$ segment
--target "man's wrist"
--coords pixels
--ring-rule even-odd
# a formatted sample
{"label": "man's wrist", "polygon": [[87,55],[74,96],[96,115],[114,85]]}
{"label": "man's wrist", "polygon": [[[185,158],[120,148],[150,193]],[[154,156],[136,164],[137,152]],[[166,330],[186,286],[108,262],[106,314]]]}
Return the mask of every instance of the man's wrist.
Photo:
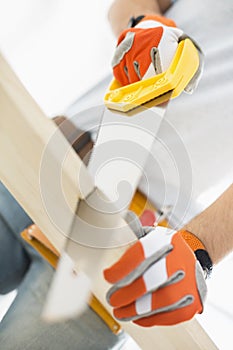
{"label": "man's wrist", "polygon": [[182,237],[194,253],[202,268],[204,273],[205,277],[206,278],[210,277],[211,273],[212,273],[213,265],[212,261],[206,249],[206,248],[200,239],[195,235],[191,232],[187,230],[181,230],[179,232]]}
{"label": "man's wrist", "polygon": [[108,14],[108,18],[114,34],[118,37],[123,30],[127,28],[128,23],[131,17],[137,17],[143,14],[159,15],[161,14],[160,7],[157,0],[130,0],[126,2],[125,0],[115,0],[109,10]]}
{"label": "man's wrist", "polygon": [[135,17],[133,16],[131,17],[128,23],[128,27],[131,28],[135,27],[145,16],[146,15],[142,15]]}
{"label": "man's wrist", "polygon": [[141,22],[150,20],[158,22],[165,26],[176,27],[176,23],[171,19],[160,15],[158,14],[143,14],[145,15],[140,15],[136,17],[132,16],[129,21],[128,23],[128,27],[134,27]]}

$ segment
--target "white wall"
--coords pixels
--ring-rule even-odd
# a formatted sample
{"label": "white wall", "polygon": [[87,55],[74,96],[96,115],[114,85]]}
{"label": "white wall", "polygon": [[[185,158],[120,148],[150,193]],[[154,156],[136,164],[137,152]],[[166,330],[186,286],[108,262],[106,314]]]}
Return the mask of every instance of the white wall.
{"label": "white wall", "polygon": [[88,1],[80,0],[0,0],[0,48],[3,52],[27,88],[45,112],[49,115],[53,115],[62,111],[76,98],[110,72],[110,63],[115,41],[107,20],[107,13],[111,0]]}

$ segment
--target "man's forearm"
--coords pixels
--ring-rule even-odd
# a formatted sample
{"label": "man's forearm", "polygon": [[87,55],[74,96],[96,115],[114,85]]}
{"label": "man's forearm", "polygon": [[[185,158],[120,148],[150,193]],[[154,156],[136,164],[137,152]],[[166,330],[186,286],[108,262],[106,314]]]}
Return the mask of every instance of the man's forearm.
{"label": "man's forearm", "polygon": [[122,30],[126,28],[130,18],[133,16],[135,17],[146,14],[160,14],[164,12],[170,5],[170,0],[126,0],[128,1],[122,0],[115,0],[110,8],[108,16],[109,16],[109,20],[115,35],[118,36]]}
{"label": "man's forearm", "polygon": [[185,229],[191,232],[199,238],[205,246],[214,264],[218,262],[225,256],[233,250],[233,185],[231,185],[212,205],[195,218],[189,223],[185,227]]}

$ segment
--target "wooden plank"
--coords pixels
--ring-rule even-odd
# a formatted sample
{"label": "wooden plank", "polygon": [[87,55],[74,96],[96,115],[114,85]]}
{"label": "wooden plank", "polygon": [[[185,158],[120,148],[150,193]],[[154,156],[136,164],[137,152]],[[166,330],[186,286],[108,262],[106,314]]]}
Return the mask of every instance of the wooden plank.
{"label": "wooden plank", "polygon": [[[83,198],[93,191],[93,182],[81,161],[68,145],[62,134],[58,131],[51,121],[47,119],[17,78],[3,57],[0,55],[0,148],[1,152],[0,163],[0,178],[13,195],[33,220],[47,236],[60,253],[66,240],[66,236],[69,231],[78,199]],[[216,349],[215,345],[203,330],[195,319],[184,324],[172,327],[156,327],[145,329],[130,323],[122,323],[123,328],[135,339],[142,349],[149,350],[155,348],[159,350],[191,349]],[[102,268],[111,264],[122,254],[126,247],[105,250],[105,254],[99,249],[79,245],[74,242],[68,245],[70,254],[78,265],[80,261],[80,254],[87,259],[91,256],[93,260],[103,257],[97,271],[94,286],[94,292],[108,310],[112,310],[105,301],[106,292],[109,287],[102,274]],[[48,210],[47,203],[54,206]],[[60,183],[60,191],[56,191]],[[60,180],[57,184],[57,176]],[[65,156],[65,161],[61,164]]]}
{"label": "wooden plank", "polygon": [[[59,251],[64,245],[64,235],[70,228],[78,200],[84,197],[93,190],[94,184],[84,165],[52,121],[46,117],[12,71],[4,58],[0,55],[0,148],[1,152],[0,163],[0,177],[2,181],[30,216],[38,225],[43,232],[49,232],[49,238]],[[57,212],[49,213],[45,202],[60,204],[55,207]],[[83,186],[77,181],[78,177],[84,177]],[[49,197],[45,199],[43,195],[46,189]],[[56,228],[52,215],[58,220]],[[60,191],[56,190],[60,185]],[[59,177],[59,182],[55,181]],[[64,192],[65,197],[61,196]]]}

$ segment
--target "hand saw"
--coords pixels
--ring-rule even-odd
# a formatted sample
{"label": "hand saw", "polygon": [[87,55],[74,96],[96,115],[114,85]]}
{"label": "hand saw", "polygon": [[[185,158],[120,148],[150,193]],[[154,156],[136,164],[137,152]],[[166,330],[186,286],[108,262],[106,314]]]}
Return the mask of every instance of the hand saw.
{"label": "hand saw", "polygon": [[[190,39],[186,38],[179,43],[176,53],[168,70],[158,75],[143,81],[121,87],[117,81],[113,80],[104,99],[106,107],[103,113],[97,137],[88,166],[89,171],[94,178],[96,187],[89,197],[79,203],[76,212],[76,216],[69,235],[66,251],[56,272],[55,284],[53,288],[44,313],[45,318],[55,320],[63,317],[61,309],[57,310],[57,297],[58,289],[55,285],[61,286],[63,280],[62,276],[74,267],[70,259],[75,253],[70,242],[77,241],[81,245],[103,249],[126,245],[136,238],[125,229],[125,223],[122,216],[129,206],[143,172],[146,161],[150,153],[170,99],[176,97],[186,88],[191,92],[200,76],[202,62],[197,48]],[[83,254],[80,267],[89,277],[94,279],[96,268],[101,259],[101,254],[87,257]],[[91,282],[81,277],[79,282],[74,275],[73,280],[66,283],[73,286],[73,295],[81,290],[88,290]],[[81,303],[76,305],[73,298],[72,305],[72,314],[78,314]],[[67,310],[70,308],[64,307],[64,315],[68,317]]]}
{"label": "hand saw", "polygon": [[142,175],[145,164],[153,145],[161,122],[164,116],[168,103],[170,99],[176,97],[185,89],[191,92],[200,76],[200,69],[201,63],[199,51],[189,38],[185,38],[179,42],[175,55],[167,71],[153,77],[125,86],[121,87],[116,79],[113,80],[105,96],[104,101],[107,108],[103,114],[101,124],[88,167],[89,171],[95,179],[95,184],[113,201],[120,212],[127,208],[131,201],[137,187],[139,180]]}

